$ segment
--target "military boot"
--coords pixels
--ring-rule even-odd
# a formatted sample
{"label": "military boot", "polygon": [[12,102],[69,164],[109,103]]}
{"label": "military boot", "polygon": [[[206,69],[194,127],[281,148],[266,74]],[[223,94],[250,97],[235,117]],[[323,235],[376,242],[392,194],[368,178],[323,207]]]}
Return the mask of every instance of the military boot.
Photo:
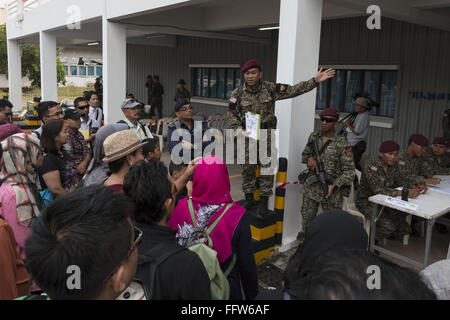
{"label": "military boot", "polygon": [[249,209],[255,205],[256,203],[255,199],[254,201],[254,197],[253,193],[246,193],[245,195],[245,199],[241,204],[244,208]]}
{"label": "military boot", "polygon": [[260,220],[263,220],[268,214],[268,197],[266,196],[261,196],[258,205],[257,209],[255,213],[255,217]]}

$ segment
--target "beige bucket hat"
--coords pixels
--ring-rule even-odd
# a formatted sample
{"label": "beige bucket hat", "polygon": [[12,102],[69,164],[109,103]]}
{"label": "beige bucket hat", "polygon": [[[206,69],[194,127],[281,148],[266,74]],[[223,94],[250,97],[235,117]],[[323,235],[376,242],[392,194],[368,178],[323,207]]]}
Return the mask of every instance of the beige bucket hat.
{"label": "beige bucket hat", "polygon": [[370,109],[370,107],[368,103],[368,100],[367,99],[363,97],[360,97],[356,99],[353,103],[353,104],[358,105],[367,109]]}
{"label": "beige bucket hat", "polygon": [[141,142],[134,131],[130,129],[128,130],[117,132],[111,135],[105,139],[104,143],[105,157],[102,161],[106,163],[112,162],[116,160],[126,156],[144,146],[147,142]]}

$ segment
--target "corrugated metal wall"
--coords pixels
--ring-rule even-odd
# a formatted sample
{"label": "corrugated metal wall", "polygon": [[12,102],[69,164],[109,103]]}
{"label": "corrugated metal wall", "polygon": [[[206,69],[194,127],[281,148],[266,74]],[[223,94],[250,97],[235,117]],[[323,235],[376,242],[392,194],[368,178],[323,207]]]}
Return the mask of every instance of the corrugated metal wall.
{"label": "corrugated metal wall", "polygon": [[[435,29],[389,19],[381,19],[381,30],[370,31],[366,27],[366,17],[323,21],[321,39],[320,60],[321,64],[396,64],[400,65],[398,84],[397,106],[393,129],[371,127],[369,133],[368,149],[367,154],[377,154],[377,150],[382,141],[390,139],[395,140],[404,148],[410,135],[417,132],[426,136],[430,139],[437,135],[442,135],[441,119],[444,110],[450,107],[450,102],[447,97],[450,92],[450,32],[442,31]],[[409,91],[417,91],[427,93],[446,93],[445,99],[439,100],[412,99]],[[316,123],[316,129],[320,124]]]}
{"label": "corrugated metal wall", "polygon": [[[450,107],[450,102],[446,97],[450,92],[450,33],[435,29],[389,19],[382,17],[381,30],[367,30],[365,17],[323,21],[322,28],[320,58],[320,64],[352,65],[365,64],[396,64],[400,66],[398,85],[397,107],[393,129],[370,127],[367,154],[376,154],[381,141],[391,139],[395,140],[404,148],[410,135],[416,132],[422,133],[432,140],[435,135],[442,135],[441,121],[443,111]],[[182,37],[177,37],[177,48],[139,46],[129,45],[127,52],[127,64],[128,72],[127,81],[128,91],[133,92],[137,98],[146,101],[146,89],[144,83],[147,74],[158,74],[165,88],[164,105],[164,114],[172,114],[172,101],[177,82],[181,77],[190,82],[189,64],[241,64],[246,60],[252,58],[260,59],[263,63],[266,80],[273,81],[276,76],[277,42],[270,46],[232,41]],[[445,92],[446,99],[440,100],[412,99],[410,91],[437,93]],[[207,114],[226,113],[226,107],[199,105],[194,105],[195,111]]]}
{"label": "corrugated metal wall", "polygon": [[[137,99],[147,102],[147,93],[145,85],[146,75],[158,75],[165,91],[163,98],[163,114],[168,115],[173,114],[173,99],[178,80],[182,78],[187,82],[186,87],[190,88],[191,83],[190,64],[237,64],[241,65],[248,59],[255,58],[262,61],[264,68],[264,79],[274,81],[276,68],[276,56],[277,46],[233,41],[186,37],[178,36],[176,48],[148,46],[127,45],[127,91],[135,94]],[[195,112],[201,112],[205,114],[226,114],[226,107],[201,104],[193,104]]]}

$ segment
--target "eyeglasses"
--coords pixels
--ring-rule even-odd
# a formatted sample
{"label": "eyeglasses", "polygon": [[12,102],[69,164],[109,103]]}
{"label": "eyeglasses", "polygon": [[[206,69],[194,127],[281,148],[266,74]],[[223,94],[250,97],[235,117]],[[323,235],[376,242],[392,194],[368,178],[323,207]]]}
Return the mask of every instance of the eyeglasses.
{"label": "eyeglasses", "polygon": [[111,273],[107,276],[103,282],[103,285],[111,278],[120,267],[121,265],[127,261],[133,252],[141,242],[143,238],[143,233],[138,227],[134,226],[133,225],[134,233],[134,239],[133,244],[125,257],[119,264],[115,266]]}
{"label": "eyeglasses", "polygon": [[54,114],[46,116],[48,117],[55,117],[64,116],[64,111],[61,111],[57,112]]}
{"label": "eyeglasses", "polygon": [[336,122],[336,119],[330,118],[321,117],[320,120],[322,122],[326,121],[325,122],[327,123]]}
{"label": "eyeglasses", "polygon": [[77,107],[77,109],[84,110],[89,108],[89,106],[79,106],[81,107]]}
{"label": "eyeglasses", "polygon": [[190,106],[188,107],[180,108],[179,111],[184,112],[190,110],[192,110],[192,106]]}

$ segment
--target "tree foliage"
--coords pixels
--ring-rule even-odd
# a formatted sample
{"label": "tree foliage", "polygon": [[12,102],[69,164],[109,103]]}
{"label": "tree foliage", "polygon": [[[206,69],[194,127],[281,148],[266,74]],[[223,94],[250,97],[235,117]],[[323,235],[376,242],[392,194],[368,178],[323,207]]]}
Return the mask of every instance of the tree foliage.
{"label": "tree foliage", "polygon": [[[40,50],[39,46],[33,45],[23,45],[22,50],[22,77],[26,76],[31,80],[32,86],[36,87],[40,87],[41,83],[40,72]],[[7,45],[6,29],[6,25],[0,25],[0,74],[8,74]],[[65,72],[63,66],[59,57],[57,57],[57,83],[65,85],[66,83],[65,76]]]}

